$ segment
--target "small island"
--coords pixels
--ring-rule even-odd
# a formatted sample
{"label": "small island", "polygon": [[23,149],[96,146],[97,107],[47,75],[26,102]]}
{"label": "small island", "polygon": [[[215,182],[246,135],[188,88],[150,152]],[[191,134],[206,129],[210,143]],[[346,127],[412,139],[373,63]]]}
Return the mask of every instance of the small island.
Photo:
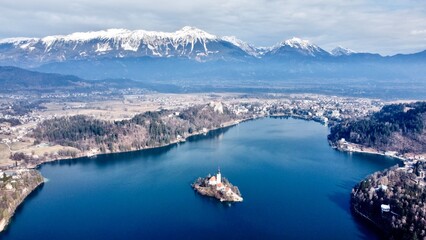
{"label": "small island", "polygon": [[191,186],[200,194],[204,196],[214,197],[222,202],[242,202],[243,200],[240,192],[237,186],[233,186],[226,178],[221,175],[220,168],[215,176],[208,175],[207,177],[203,178],[198,178]]}

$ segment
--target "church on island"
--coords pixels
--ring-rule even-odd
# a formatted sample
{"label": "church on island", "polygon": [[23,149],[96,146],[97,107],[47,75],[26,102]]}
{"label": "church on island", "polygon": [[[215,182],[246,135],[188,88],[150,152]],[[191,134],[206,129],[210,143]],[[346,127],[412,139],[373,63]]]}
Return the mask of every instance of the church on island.
{"label": "church on island", "polygon": [[217,198],[221,201],[232,202],[242,202],[243,200],[239,191],[238,187],[234,186],[225,178],[223,178],[219,168],[217,174],[212,176],[210,175],[204,178],[199,178],[191,185],[195,190],[202,195],[204,195]]}
{"label": "church on island", "polygon": [[[221,191],[225,189],[225,186],[222,184],[221,173],[219,168],[218,171],[216,175],[211,177],[210,177],[209,181],[209,185],[215,186],[217,191]],[[227,188],[228,192],[230,189],[231,188],[227,187],[228,189]]]}

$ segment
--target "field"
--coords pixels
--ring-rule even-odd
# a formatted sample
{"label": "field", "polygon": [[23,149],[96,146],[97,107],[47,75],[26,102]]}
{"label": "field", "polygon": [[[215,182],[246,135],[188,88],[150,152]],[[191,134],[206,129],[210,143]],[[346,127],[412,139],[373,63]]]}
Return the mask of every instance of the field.
{"label": "field", "polygon": [[160,94],[138,95],[126,95],[120,100],[88,102],[51,102],[43,104],[46,109],[36,112],[43,118],[50,118],[54,116],[70,116],[79,114],[92,116],[99,119],[108,120],[117,120],[128,119],[134,116],[134,115],[148,111],[155,111],[161,109],[171,109],[182,108],[197,104],[204,104],[213,101],[235,98],[241,94],[203,94]]}
{"label": "field", "polygon": [[10,156],[10,152],[9,148],[6,144],[2,143],[0,145],[0,166],[3,166],[12,164],[12,162],[9,158]]}

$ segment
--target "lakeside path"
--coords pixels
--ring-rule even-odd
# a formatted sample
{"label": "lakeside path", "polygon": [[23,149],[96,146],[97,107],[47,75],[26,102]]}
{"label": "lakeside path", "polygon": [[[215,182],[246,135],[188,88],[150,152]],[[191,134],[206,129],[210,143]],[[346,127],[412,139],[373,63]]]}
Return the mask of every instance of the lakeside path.
{"label": "lakeside path", "polygon": [[330,145],[338,150],[343,152],[347,152],[352,153],[350,152],[361,153],[378,155],[395,158],[400,160],[405,164],[412,164],[412,161],[423,160],[423,162],[426,158],[426,154],[425,153],[416,155],[411,153],[406,153],[402,155],[395,152],[390,151],[388,152],[381,151],[374,148],[362,146],[362,145],[352,143],[344,141],[342,142],[338,141],[340,142],[334,143],[330,143]]}

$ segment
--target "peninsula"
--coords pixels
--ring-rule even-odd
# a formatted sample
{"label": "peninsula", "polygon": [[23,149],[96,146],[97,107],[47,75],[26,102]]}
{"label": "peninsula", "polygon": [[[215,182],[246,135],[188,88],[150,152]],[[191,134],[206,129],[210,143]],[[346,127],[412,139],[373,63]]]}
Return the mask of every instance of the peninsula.
{"label": "peninsula", "polygon": [[214,197],[222,202],[242,202],[243,199],[239,190],[237,186],[233,186],[226,178],[222,177],[220,170],[219,169],[217,173],[214,177],[209,174],[206,178],[198,178],[192,185],[195,191],[204,196]]}
{"label": "peninsula", "polygon": [[414,161],[419,160],[424,161],[426,156],[426,102],[413,102],[415,103],[395,104],[385,105],[381,110],[368,116],[357,119],[348,119],[340,122],[331,128],[328,138],[332,146],[339,150],[353,152],[362,152],[386,155],[406,160]]}

